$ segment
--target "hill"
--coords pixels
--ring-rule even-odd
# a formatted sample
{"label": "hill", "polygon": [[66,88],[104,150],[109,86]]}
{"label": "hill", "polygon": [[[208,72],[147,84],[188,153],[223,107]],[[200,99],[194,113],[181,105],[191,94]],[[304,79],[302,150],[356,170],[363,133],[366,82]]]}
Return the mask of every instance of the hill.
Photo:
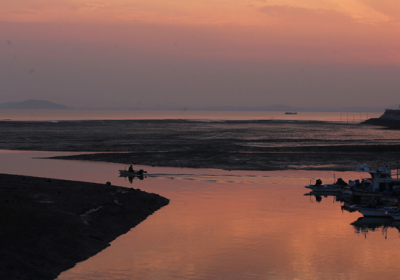
{"label": "hill", "polygon": [[0,109],[26,109],[30,110],[41,109],[53,109],[51,110],[60,109],[68,109],[68,107],[64,105],[55,103],[49,101],[43,100],[39,100],[31,99],[26,101],[18,102],[12,102],[0,103]]}

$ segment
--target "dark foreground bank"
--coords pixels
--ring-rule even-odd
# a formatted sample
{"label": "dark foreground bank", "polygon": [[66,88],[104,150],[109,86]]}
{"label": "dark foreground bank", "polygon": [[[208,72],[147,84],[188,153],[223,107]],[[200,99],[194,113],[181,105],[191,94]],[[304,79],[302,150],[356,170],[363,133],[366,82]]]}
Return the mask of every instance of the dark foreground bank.
{"label": "dark foreground bank", "polygon": [[0,279],[54,279],[62,272],[73,267],[76,263],[87,259],[108,247],[110,242],[144,220],[155,211],[168,204],[169,200],[156,194],[151,194],[140,190],[100,184],[12,175],[0,174]]}

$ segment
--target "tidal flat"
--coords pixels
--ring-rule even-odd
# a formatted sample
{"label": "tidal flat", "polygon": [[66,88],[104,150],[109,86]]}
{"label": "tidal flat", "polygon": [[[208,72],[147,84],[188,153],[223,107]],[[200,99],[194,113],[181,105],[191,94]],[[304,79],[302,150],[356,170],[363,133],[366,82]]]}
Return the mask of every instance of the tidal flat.
{"label": "tidal flat", "polygon": [[94,121],[68,121],[46,122],[41,121],[31,122],[23,121],[19,122],[7,121],[0,122],[0,133],[7,136],[0,138],[0,149],[13,150],[54,151],[86,152],[81,155],[57,157],[64,159],[98,161],[155,166],[202,168],[212,168],[228,170],[258,170],[262,171],[279,170],[320,170],[353,171],[357,163],[365,163],[374,166],[397,162],[400,155],[400,139],[398,130],[388,130],[381,126],[315,121],[279,121],[275,120],[243,121],[157,120],[96,120]]}

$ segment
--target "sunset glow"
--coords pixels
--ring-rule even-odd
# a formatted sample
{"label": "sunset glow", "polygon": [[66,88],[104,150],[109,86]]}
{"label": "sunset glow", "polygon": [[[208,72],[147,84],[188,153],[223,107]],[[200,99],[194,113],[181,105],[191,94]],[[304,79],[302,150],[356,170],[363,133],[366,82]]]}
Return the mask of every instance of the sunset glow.
{"label": "sunset glow", "polygon": [[348,18],[356,23],[373,24],[387,23],[398,24],[398,15],[400,4],[393,1],[370,1],[354,0],[350,1],[344,0],[309,1],[281,0],[255,0],[229,1],[225,0],[209,1],[186,1],[182,0],[168,1],[151,0],[145,1],[136,0],[132,1],[125,0],[109,1],[30,1],[5,2],[1,13],[3,21],[28,22],[102,22],[107,21],[111,22],[126,21],[161,22],[171,24],[207,24],[260,25],[274,25],[285,20],[285,24],[290,24],[300,18],[312,15],[316,17],[323,15],[323,21],[328,22],[337,17]]}
{"label": "sunset glow", "polygon": [[[22,67],[29,68],[45,63],[63,63],[64,70],[45,70],[53,73],[66,71],[77,72],[71,68],[85,69],[85,75],[91,75],[90,65],[105,63],[120,72],[116,77],[99,80],[128,79],[129,63],[135,68],[140,66],[140,85],[127,84],[119,89],[122,99],[132,87],[139,89],[138,96],[145,91],[153,93],[160,98],[167,91],[175,100],[178,96],[182,107],[200,103],[187,95],[197,96],[196,90],[212,98],[220,95],[223,100],[230,91],[223,82],[228,75],[231,81],[239,80],[221,68],[236,69],[228,65],[232,63],[247,64],[237,67],[246,74],[238,74],[245,88],[255,85],[262,92],[281,92],[280,96],[291,96],[298,88],[297,81],[305,78],[295,75],[285,77],[284,86],[275,80],[273,85],[262,80],[251,81],[256,74],[258,65],[266,66],[266,72],[285,67],[292,69],[313,67],[309,78],[324,72],[330,72],[336,67],[368,67],[377,76],[387,80],[387,75],[378,73],[389,71],[386,67],[394,67],[399,72],[400,60],[400,2],[389,0],[382,1],[368,0],[323,0],[318,1],[272,0],[163,1],[157,0],[77,1],[30,1],[24,0],[3,2],[0,14],[0,35],[5,38],[0,48],[0,57],[12,67],[21,67],[14,62],[25,63]],[[339,84],[348,83],[333,75],[327,75],[324,79],[333,80],[318,89],[308,89],[312,96],[323,94],[337,94],[330,85],[340,80]],[[172,77],[169,68],[188,73],[197,80],[186,86],[178,85],[182,79],[177,76]],[[397,79],[374,85],[377,89],[387,85],[391,89],[386,98],[391,100],[400,89]],[[220,77],[219,83],[204,80],[199,73],[203,71],[200,61],[213,69],[205,72],[218,71],[213,77]],[[88,83],[87,89],[70,87],[69,91],[85,92],[93,97],[96,90]],[[264,101],[253,95],[255,102],[286,103],[275,96]],[[346,87],[347,95],[365,93],[364,89]],[[159,89],[147,81],[154,78],[159,79]],[[373,106],[377,101],[362,99],[366,106]],[[149,73],[156,66],[162,78]],[[353,84],[359,86],[359,78],[352,77]],[[29,95],[34,96],[43,91],[39,85],[36,92]],[[56,101],[74,103],[59,97]],[[324,71],[312,70],[316,67],[325,67]],[[363,82],[371,79],[361,74]],[[109,88],[115,86],[110,84],[101,88]],[[145,97],[142,104],[149,104]],[[203,87],[210,83],[210,88],[199,88]],[[8,68],[3,69],[11,75]],[[184,78],[186,84],[191,80]],[[320,80],[312,82],[318,85]],[[357,69],[351,72],[360,73]]]}

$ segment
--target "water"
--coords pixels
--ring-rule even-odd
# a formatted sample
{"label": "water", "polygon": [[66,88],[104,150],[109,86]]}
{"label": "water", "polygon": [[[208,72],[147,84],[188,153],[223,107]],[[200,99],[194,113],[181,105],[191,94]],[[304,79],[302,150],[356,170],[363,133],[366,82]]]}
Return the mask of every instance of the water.
{"label": "water", "polygon": [[0,110],[0,120],[10,120],[19,121],[23,120],[36,121],[78,120],[98,120],[145,119],[182,119],[205,120],[316,120],[349,123],[358,123],[367,119],[379,117],[383,113],[371,112],[368,113],[364,112],[360,113],[348,112],[298,112],[297,115],[287,115],[283,112],[267,111],[193,111],[189,110],[175,111],[160,110],[156,111],[148,110]]}
{"label": "water", "polygon": [[351,213],[341,210],[341,204],[332,197],[323,197],[319,203],[314,196],[303,196],[307,191],[303,186],[313,179],[319,178],[328,183],[341,176],[345,180],[359,178],[361,174],[353,172],[321,172],[297,171],[251,172],[202,169],[135,167],[148,170],[148,177],[143,180],[134,179],[132,183],[118,176],[118,170],[126,167],[119,164],[37,159],[31,158],[64,153],[24,152],[1,151],[0,170],[5,173],[29,175],[103,183],[109,181],[116,185],[139,188],[148,192],[157,193],[170,199],[170,204],[156,212],[126,234],[119,237],[105,250],[60,275],[58,279],[111,279],[115,280],[130,279],[378,279],[397,278],[400,240],[399,230],[395,227],[381,228],[357,228],[350,224],[362,216],[357,212]]}

